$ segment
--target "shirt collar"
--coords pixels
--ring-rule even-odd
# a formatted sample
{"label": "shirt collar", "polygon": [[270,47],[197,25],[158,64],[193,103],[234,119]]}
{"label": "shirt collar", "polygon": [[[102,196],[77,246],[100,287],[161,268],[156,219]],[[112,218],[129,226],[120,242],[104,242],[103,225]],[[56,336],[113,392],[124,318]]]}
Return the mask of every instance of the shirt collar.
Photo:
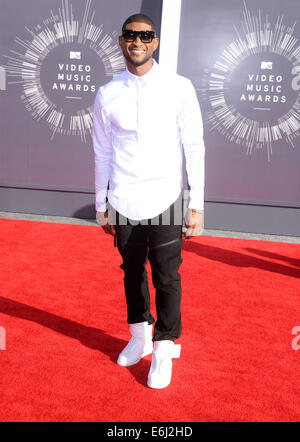
{"label": "shirt collar", "polygon": [[145,74],[142,76],[138,76],[131,73],[128,69],[128,67],[126,67],[126,72],[125,70],[126,75],[126,79],[128,84],[131,82],[139,81],[141,85],[145,85],[149,83],[155,75],[158,69],[158,65],[156,61],[153,58],[152,60],[153,64],[151,69]]}

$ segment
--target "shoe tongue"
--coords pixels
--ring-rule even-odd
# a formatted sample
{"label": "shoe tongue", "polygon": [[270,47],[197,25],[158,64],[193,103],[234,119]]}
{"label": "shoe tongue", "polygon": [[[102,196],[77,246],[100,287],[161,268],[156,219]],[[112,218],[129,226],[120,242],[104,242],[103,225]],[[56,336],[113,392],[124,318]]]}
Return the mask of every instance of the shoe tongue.
{"label": "shoe tongue", "polygon": [[160,344],[156,346],[156,342],[155,341],[154,348],[154,352],[162,357],[165,356],[173,358],[180,358],[181,346],[180,344],[175,345],[173,341],[156,341]]}
{"label": "shoe tongue", "polygon": [[160,341],[155,341],[154,345],[156,346],[154,347],[161,348],[168,348],[173,345],[174,345],[173,341],[169,340],[162,340]]}

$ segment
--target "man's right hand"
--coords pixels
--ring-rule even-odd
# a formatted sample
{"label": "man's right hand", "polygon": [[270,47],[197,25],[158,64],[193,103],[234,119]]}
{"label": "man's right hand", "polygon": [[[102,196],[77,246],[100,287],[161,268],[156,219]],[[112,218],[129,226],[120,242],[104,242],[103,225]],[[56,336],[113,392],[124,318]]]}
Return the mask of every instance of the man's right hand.
{"label": "man's right hand", "polygon": [[96,219],[98,224],[101,226],[105,233],[110,234],[114,236],[115,234],[115,229],[113,225],[111,225],[109,221],[110,221],[109,213],[108,211],[104,212],[99,212],[99,210],[96,214]]}

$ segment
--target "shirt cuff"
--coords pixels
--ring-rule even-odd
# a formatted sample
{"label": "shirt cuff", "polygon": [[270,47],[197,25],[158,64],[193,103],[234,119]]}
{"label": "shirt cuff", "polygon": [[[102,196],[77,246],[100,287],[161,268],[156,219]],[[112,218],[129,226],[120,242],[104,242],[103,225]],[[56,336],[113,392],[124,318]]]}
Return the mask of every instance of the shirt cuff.
{"label": "shirt cuff", "polygon": [[103,190],[101,190],[97,192],[96,193],[96,200],[95,207],[97,212],[105,212],[107,209],[107,189]]}
{"label": "shirt cuff", "polygon": [[204,198],[200,195],[194,191],[190,190],[189,201],[188,205],[188,209],[204,210]]}

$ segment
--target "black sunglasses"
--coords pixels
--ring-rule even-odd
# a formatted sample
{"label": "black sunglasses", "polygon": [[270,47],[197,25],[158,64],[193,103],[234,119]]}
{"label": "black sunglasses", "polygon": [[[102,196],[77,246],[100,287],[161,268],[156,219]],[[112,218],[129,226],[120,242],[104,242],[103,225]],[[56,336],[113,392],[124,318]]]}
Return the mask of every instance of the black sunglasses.
{"label": "black sunglasses", "polygon": [[124,30],[122,34],[123,39],[124,37],[125,42],[134,42],[138,36],[143,43],[151,43],[152,41],[155,37],[155,32],[153,31],[140,31],[128,30]]}

